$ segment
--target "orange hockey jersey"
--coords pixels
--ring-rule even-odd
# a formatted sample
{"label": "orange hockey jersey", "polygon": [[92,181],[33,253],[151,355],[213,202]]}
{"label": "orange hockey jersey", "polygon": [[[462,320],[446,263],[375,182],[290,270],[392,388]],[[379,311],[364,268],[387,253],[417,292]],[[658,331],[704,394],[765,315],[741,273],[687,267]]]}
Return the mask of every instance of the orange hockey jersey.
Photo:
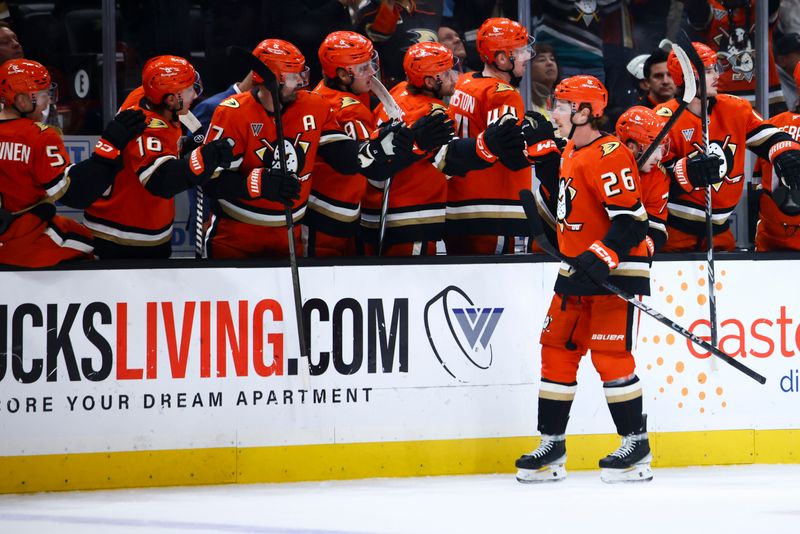
{"label": "orange hockey jersey", "polygon": [[[586,146],[576,149],[573,141],[569,141],[563,152],[560,172],[556,221],[556,229],[560,253],[572,259],[587,250],[592,243],[605,237],[609,230],[614,217],[626,215],[641,221],[647,220],[647,214],[640,198],[640,180],[636,163],[631,152],[614,136],[605,134]],[[619,253],[619,266],[611,271],[610,282],[635,294],[648,295],[650,259],[644,240],[629,251]],[[603,288],[589,288],[572,282],[571,276],[573,272],[567,263],[562,263],[554,290],[562,294],[588,294],[608,294]]]}
{"label": "orange hockey jersey", "polygon": [[[433,165],[430,157],[425,157],[395,174],[391,182],[386,226],[385,243],[389,244],[406,243],[418,241],[437,241],[443,237],[447,194],[447,177]],[[441,100],[423,95],[411,95],[406,89],[406,82],[401,82],[390,91],[403,113],[406,124],[410,126],[422,117],[436,110],[447,111]],[[365,229],[367,241],[377,245],[379,223],[385,182],[370,181],[363,202],[362,225]],[[375,111],[378,123],[387,122],[389,118],[381,104]]]}
{"label": "orange hockey jersey", "polygon": [[649,235],[656,233],[663,234],[662,245],[667,237],[667,230],[666,226],[668,213],[667,209],[670,181],[669,177],[661,166],[654,166],[648,173],[640,174],[641,186],[641,200],[646,210],[650,229]]}
{"label": "orange hockey jersey", "polygon": [[[780,210],[772,199],[771,195],[779,183],[774,174],[773,166],[765,160],[759,158],[756,163],[755,175],[761,175],[761,182],[764,193],[759,200],[760,208],[760,214],[756,237],[756,250],[760,251],[777,250],[800,250],[800,215],[791,216],[784,213]],[[774,125],[792,137],[795,141],[800,141],[800,114],[789,112],[784,112],[768,120],[769,123]]]}
{"label": "orange hockey jersey", "polygon": [[[361,208],[361,200],[366,190],[367,179],[361,174],[344,175],[339,173],[328,163],[321,158],[316,158],[312,171],[311,190],[303,223],[333,236],[348,237],[355,235],[358,231]],[[375,127],[375,120],[369,106],[369,94],[358,95],[333,89],[320,82],[312,92],[324,98],[330,106],[337,122],[347,135],[358,141],[368,140]]]}
{"label": "orange hockey jersey", "polygon": [[165,162],[179,157],[180,150],[179,143],[182,132],[179,124],[173,123],[153,111],[134,105],[132,109],[142,109],[146,117],[147,127],[142,135],[129,143],[123,153],[124,169],[118,173],[110,190],[85,210],[85,225],[90,228],[96,237],[122,245],[135,246],[156,246],[170,241],[175,213],[175,199],[167,199],[154,195],[145,189],[145,185],[155,170]]}
{"label": "orange hockey jersey", "polygon": [[[755,103],[755,81],[756,77],[755,58],[755,33],[756,5],[749,6],[749,14],[745,8],[734,9],[729,12],[719,0],[708,0],[711,11],[710,21],[702,33],[703,37],[702,41],[718,52],[722,70],[719,81],[719,92],[731,94],[747,99],[751,104]],[[784,99],[771,45],[769,51],[769,104],[783,103]],[[777,14],[770,19],[768,42],[772,44],[774,24],[777,18]],[[729,14],[733,15],[732,21]]]}
{"label": "orange hockey jersey", "polygon": [[[519,201],[518,194],[521,189],[532,189],[532,169],[528,168],[513,172],[499,162],[488,168],[469,172],[463,177],[455,177],[448,183],[447,217],[447,234],[494,235],[527,235],[527,229],[524,212]],[[504,114],[510,113],[520,119],[524,113],[524,105],[520,94],[514,87],[496,78],[484,77],[479,73],[472,72],[460,76],[456,86],[456,90],[450,101],[450,107],[456,123],[456,136],[463,138],[474,138]]]}
{"label": "orange hockey jersey", "polygon": [[[710,153],[719,156],[723,161],[720,171],[723,181],[712,187],[712,220],[715,235],[728,229],[730,216],[740,199],[745,181],[744,166],[746,149],[749,148],[757,153],[764,154],[764,149],[770,145],[770,137],[780,131],[766,122],[752,108],[749,102],[741,98],[721,93],[709,107],[709,123]],[[672,187],[668,205],[669,225],[687,233],[699,236],[705,236],[705,189],[696,189],[689,193],[678,192],[679,188]],[[701,118],[687,109],[677,121],[670,132],[670,159],[694,155],[701,152],[702,142]],[[654,109],[659,116],[670,117],[679,104],[674,99]]]}
{"label": "orange hockey jersey", "polygon": [[[327,100],[319,95],[300,90],[295,101],[283,109],[282,121],[285,144],[287,170],[296,174],[301,182],[300,198],[294,202],[292,208],[293,220],[297,223],[305,214],[311,188],[311,178],[318,147],[328,142],[349,138],[343,133]],[[224,137],[232,139],[235,143],[233,151],[236,158],[229,170],[239,171],[245,178],[253,168],[278,166],[279,153],[277,147],[277,133],[273,116],[264,109],[254,91],[234,95],[220,103],[214,112],[206,139],[207,143]],[[218,215],[244,223],[269,227],[286,227],[285,208],[282,203],[261,199],[220,199]]]}

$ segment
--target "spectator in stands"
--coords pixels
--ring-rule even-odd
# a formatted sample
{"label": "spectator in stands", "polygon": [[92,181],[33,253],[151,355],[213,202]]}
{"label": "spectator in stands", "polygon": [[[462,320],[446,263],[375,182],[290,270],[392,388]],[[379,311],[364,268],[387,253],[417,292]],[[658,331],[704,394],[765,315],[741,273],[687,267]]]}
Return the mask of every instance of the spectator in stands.
{"label": "spectator in stands", "polygon": [[800,34],[796,33],[789,33],[781,36],[776,39],[774,45],[774,55],[780,80],[781,87],[787,107],[791,110],[795,109],[798,101],[797,88],[793,74],[796,66],[800,60]]}
{"label": "spectator in stands", "polygon": [[440,26],[437,33],[439,42],[451,50],[453,54],[458,60],[456,67],[456,69],[461,73],[468,71],[466,64],[467,52],[464,43],[459,34],[458,31],[451,27],[445,26]]}
{"label": "spectator in stands", "polygon": [[16,33],[11,28],[8,22],[0,21],[0,64],[1,64],[10,59],[19,59],[24,57],[24,51],[18,40]]}
{"label": "spectator in stands", "polygon": [[669,73],[667,66],[667,53],[660,49],[656,49],[645,61],[643,67],[643,78],[640,83],[640,88],[644,91],[640,99],[640,104],[649,108],[653,108],[657,105],[666,102],[675,97],[676,91],[676,87],[674,81]]}
{"label": "spectator in stands", "polygon": [[549,114],[554,89],[559,77],[559,68],[553,48],[549,44],[543,43],[537,43],[534,45],[535,55],[530,64],[531,90],[531,96],[530,109],[540,113],[553,122]]}
{"label": "spectator in stands", "polygon": [[[690,26],[700,34],[701,40],[717,52],[723,71],[720,75],[718,88],[720,93],[727,93],[744,98],[752,104],[755,104],[755,52],[754,48],[756,0],[686,0],[686,11]],[[771,116],[787,110],[781,90],[781,86],[773,55],[772,44],[772,33],[776,23],[781,0],[758,0],[768,2],[770,30],[769,71],[769,111]]]}

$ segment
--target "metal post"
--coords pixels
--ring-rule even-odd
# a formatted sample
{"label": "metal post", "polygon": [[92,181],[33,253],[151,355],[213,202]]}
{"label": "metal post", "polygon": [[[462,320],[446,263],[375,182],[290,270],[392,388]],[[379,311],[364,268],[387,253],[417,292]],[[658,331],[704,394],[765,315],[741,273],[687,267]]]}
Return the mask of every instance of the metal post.
{"label": "metal post", "polygon": [[[532,32],[531,23],[530,0],[522,0],[518,2],[518,22],[524,26],[525,26],[530,35]],[[525,75],[521,81],[520,87],[519,89],[522,96],[525,109],[529,110],[531,91],[530,68],[528,68]]]}
{"label": "metal post", "polygon": [[103,69],[102,92],[102,104],[104,124],[109,122],[117,113],[117,87],[116,64],[116,9],[115,0],[102,0],[102,61]]}
{"label": "metal post", "polygon": [[769,118],[769,52],[768,7],[769,2],[762,0],[755,3],[756,15],[756,19],[755,40],[754,45],[756,56],[755,61],[756,77],[755,75],[756,103],[756,109],[765,119]]}

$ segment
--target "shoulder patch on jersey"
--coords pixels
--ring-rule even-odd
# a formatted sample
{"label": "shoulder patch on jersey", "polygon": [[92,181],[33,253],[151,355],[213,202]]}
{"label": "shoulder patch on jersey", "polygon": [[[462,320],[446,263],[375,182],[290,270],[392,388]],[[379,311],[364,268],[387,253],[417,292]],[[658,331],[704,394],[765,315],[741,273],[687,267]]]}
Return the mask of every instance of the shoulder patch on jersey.
{"label": "shoulder patch on jersey", "polygon": [[670,117],[673,115],[673,111],[669,108],[667,107],[663,107],[658,109],[655,113],[659,116],[666,117]]}
{"label": "shoulder patch on jersey", "polygon": [[342,98],[341,103],[341,109],[355,105],[357,105],[361,103],[360,101],[356,99],[351,97],[346,96]]}
{"label": "shoulder patch on jersey", "polygon": [[239,108],[240,106],[239,101],[233,98],[229,98],[224,100],[218,105],[221,106],[233,108]]}
{"label": "shoulder patch on jersey", "polygon": [[156,118],[151,118],[148,124],[148,128],[159,129],[165,129],[169,127],[168,124],[164,121],[160,119]]}
{"label": "shoulder patch on jersey", "polygon": [[441,112],[446,113],[448,108],[441,104],[435,103],[431,103],[431,112]]}
{"label": "shoulder patch on jersey", "polygon": [[515,91],[514,87],[508,84],[502,83],[497,83],[496,87],[495,92],[499,93],[500,92]]}
{"label": "shoulder patch on jersey", "polygon": [[39,131],[44,131],[51,127],[41,122],[34,122],[34,124],[41,130]]}
{"label": "shoulder patch on jersey", "polygon": [[617,141],[612,141],[610,142],[604,143],[600,145],[600,150],[601,148],[602,153],[601,157],[604,157],[610,154],[614,151],[621,146],[621,143]]}

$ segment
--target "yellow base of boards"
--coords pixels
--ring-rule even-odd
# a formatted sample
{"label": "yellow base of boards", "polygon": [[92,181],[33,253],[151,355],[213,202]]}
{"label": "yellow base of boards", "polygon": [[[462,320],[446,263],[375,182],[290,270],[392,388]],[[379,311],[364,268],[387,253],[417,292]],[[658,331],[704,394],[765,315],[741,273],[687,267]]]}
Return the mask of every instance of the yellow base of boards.
{"label": "yellow base of boards", "polygon": [[[13,493],[211,484],[296,482],[384,477],[401,477],[498,473],[514,473],[514,459],[538,446],[538,438],[528,437],[496,438],[266,447],[194,449],[0,457],[0,493]],[[654,467],[767,463],[800,463],[800,430],[732,430],[725,431],[650,433]],[[597,460],[619,447],[619,437],[615,435],[576,435],[567,437],[568,470],[597,469]]]}

